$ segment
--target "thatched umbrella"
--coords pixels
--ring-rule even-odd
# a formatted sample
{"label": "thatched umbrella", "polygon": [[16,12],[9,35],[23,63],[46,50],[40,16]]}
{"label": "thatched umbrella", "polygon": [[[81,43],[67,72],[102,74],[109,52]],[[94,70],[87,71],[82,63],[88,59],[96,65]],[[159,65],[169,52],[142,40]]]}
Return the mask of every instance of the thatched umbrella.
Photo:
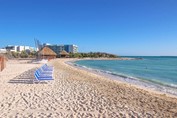
{"label": "thatched umbrella", "polygon": [[63,50],[59,53],[60,55],[60,57],[69,57],[69,53],[68,53],[64,50]]}
{"label": "thatched umbrella", "polygon": [[48,59],[48,60],[56,58],[57,55],[53,50],[48,47],[44,47],[43,49],[38,52],[38,56],[41,56],[38,58],[41,58]]}

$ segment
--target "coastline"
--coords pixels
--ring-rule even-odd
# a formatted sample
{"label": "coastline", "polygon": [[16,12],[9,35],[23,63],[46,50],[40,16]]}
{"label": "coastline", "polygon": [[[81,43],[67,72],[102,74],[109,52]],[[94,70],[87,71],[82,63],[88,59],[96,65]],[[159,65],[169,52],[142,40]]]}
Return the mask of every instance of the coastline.
{"label": "coastline", "polygon": [[123,82],[115,80],[111,80],[104,76],[89,72],[89,71],[77,68],[65,63],[69,61],[73,61],[73,59],[53,59],[46,64],[54,66],[54,80],[45,82],[33,83],[34,77],[34,73],[35,69],[41,67],[43,64],[34,64],[27,60],[10,60],[7,62],[7,66],[0,74],[0,95],[1,93],[0,100],[0,117],[52,117],[56,118],[61,117],[61,118],[72,117],[136,117],[150,118],[148,117],[177,117],[177,98],[163,94],[159,94],[155,92],[142,89],[130,84]]}
{"label": "coastline", "polygon": [[[169,106],[168,108],[164,106],[168,101],[172,101],[174,102],[172,103],[177,105],[177,97],[173,95],[164,93],[163,92],[151,90],[146,88],[135,85],[130,84],[128,83],[115,80],[109,79],[107,77],[100,75],[97,73],[93,73],[87,70],[83,69],[76,68],[75,66],[72,66],[66,63],[66,62],[71,61],[75,61],[75,59],[63,59],[61,63],[72,71],[73,72],[68,71],[72,74],[77,74],[81,77],[81,81],[88,81],[93,84],[95,84],[97,88],[99,88],[100,91],[105,93],[109,95],[110,98],[109,99],[116,97],[116,99],[115,103],[118,104],[120,103],[121,104],[125,101],[127,102],[126,106],[128,106],[131,110],[132,106],[134,110],[138,108],[142,109],[139,112],[141,115],[142,111],[149,114],[149,116],[140,116],[143,117],[161,117],[159,116],[168,117],[177,117],[176,110],[177,112],[177,107],[173,105],[174,106]],[[175,113],[175,115],[169,116],[165,116],[169,113],[166,112],[166,110],[171,112],[172,108]],[[157,113],[158,114],[153,114],[152,110],[153,111]],[[163,105],[162,106],[159,104],[163,103]],[[133,106],[129,105],[132,104],[133,104]]]}
{"label": "coastline", "polygon": [[76,58],[78,59],[74,58],[70,58],[72,59],[76,60],[74,59],[79,60],[142,60],[142,58],[133,58],[125,57],[111,58],[104,58],[100,57],[102,58]]}
{"label": "coastline", "polygon": [[138,60],[134,58],[121,58],[117,59],[111,58],[87,58],[85,59],[73,59],[70,61],[66,61],[65,63],[76,68],[84,70],[89,72],[92,73],[102,76],[108,79],[116,81],[125,83],[126,84],[130,84],[128,85],[134,86],[138,88],[143,89],[147,91],[149,91],[154,93],[161,94],[161,95],[166,94],[168,96],[172,97],[177,98],[177,88],[165,85],[161,85],[156,83],[154,83],[150,81],[142,80],[137,78],[125,76],[117,75],[116,73],[116,75],[109,72],[107,72],[100,70],[96,69],[88,68],[84,66],[79,65],[74,63],[75,61],[86,60]]}

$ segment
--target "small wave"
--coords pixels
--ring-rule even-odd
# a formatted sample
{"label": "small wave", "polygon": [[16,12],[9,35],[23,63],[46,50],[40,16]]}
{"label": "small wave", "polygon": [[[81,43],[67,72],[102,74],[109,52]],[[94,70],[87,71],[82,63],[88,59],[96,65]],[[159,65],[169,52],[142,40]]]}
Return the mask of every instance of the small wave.
{"label": "small wave", "polygon": [[84,66],[74,63],[74,67],[75,66],[83,68],[90,70],[95,70],[86,66]]}
{"label": "small wave", "polygon": [[177,85],[173,84],[170,84],[170,86],[177,88]]}
{"label": "small wave", "polygon": [[177,86],[177,85],[173,84],[165,83],[160,81],[142,78],[134,77],[130,76],[120,73],[114,72],[107,70],[95,69],[82,65],[76,64],[78,63],[73,63],[72,65],[88,70],[89,70],[94,73],[99,74],[104,74],[102,75],[107,76],[111,78],[111,79],[118,80],[130,83],[131,84],[139,85],[145,87],[153,89],[160,91],[161,91],[172,94],[177,95],[177,90],[176,92]]}
{"label": "small wave", "polygon": [[95,69],[85,66],[81,65],[75,63],[74,65],[78,67],[85,68],[86,69],[100,73],[110,74],[111,75],[121,77],[121,78],[125,78],[135,80],[139,80],[139,79],[134,77],[122,74],[109,71],[105,70]]}

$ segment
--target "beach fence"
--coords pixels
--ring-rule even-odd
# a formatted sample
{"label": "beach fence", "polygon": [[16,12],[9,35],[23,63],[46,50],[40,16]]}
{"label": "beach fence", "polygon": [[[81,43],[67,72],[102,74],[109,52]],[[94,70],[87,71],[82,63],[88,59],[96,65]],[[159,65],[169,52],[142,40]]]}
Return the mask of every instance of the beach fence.
{"label": "beach fence", "polygon": [[3,56],[0,56],[0,72],[6,67],[6,63],[7,59]]}

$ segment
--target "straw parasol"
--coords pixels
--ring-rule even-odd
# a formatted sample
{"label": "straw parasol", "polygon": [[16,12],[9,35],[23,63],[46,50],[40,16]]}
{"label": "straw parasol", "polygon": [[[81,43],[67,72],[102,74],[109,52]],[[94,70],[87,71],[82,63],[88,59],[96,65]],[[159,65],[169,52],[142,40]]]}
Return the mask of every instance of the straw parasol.
{"label": "straw parasol", "polygon": [[69,56],[69,52],[68,54],[65,50],[63,50],[59,53],[60,55],[60,57],[68,57]]}
{"label": "straw parasol", "polygon": [[[52,59],[56,58],[57,54],[51,49],[48,47],[44,47],[43,49],[38,52],[38,56],[39,56],[42,58],[48,59]],[[42,56],[43,57],[41,57],[41,56]]]}

